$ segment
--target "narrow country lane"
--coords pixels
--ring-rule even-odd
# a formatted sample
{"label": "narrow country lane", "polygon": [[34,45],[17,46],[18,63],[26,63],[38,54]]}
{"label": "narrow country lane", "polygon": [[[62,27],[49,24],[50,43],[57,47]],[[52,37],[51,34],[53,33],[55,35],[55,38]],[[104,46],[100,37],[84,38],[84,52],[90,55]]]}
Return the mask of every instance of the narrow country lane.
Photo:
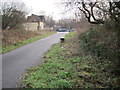
{"label": "narrow country lane", "polygon": [[6,53],[2,55],[2,88],[16,88],[19,80],[19,77],[26,72],[26,69],[32,66],[34,66],[38,64],[43,62],[43,59],[42,59],[44,55],[44,53],[48,51],[52,45],[59,42],[60,41],[59,38],[66,35],[69,32],[59,32],[55,34],[45,38],[39,40],[30,44],[28,44],[17,49],[10,52]]}

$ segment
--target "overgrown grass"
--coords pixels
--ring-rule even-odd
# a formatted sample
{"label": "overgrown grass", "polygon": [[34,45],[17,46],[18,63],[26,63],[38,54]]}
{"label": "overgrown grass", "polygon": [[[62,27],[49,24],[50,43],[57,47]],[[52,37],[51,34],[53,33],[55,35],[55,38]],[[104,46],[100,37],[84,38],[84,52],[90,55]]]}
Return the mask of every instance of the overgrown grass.
{"label": "overgrown grass", "polygon": [[24,77],[24,80],[22,80],[22,87],[25,88],[105,88],[103,87],[108,88],[112,87],[112,88],[116,87],[120,87],[119,82],[120,78],[116,76],[112,73],[112,71],[114,67],[110,60],[103,59],[99,60],[98,58],[89,54],[85,54],[87,53],[81,48],[79,48],[79,38],[77,34],[73,33],[69,33],[66,37],[66,39],[65,43],[60,43],[53,46],[49,52],[47,52],[44,58],[45,58],[45,62],[42,64],[35,67],[30,68]]}
{"label": "overgrown grass", "polygon": [[24,45],[35,41],[42,38],[46,37],[55,33],[56,32],[44,31],[38,31],[40,32],[34,31],[36,32],[30,31],[25,31],[21,30],[23,31],[18,30],[14,31],[13,30],[8,32],[3,32],[3,36],[4,35],[2,42],[3,40],[2,47],[2,53],[8,52],[17,48]]}

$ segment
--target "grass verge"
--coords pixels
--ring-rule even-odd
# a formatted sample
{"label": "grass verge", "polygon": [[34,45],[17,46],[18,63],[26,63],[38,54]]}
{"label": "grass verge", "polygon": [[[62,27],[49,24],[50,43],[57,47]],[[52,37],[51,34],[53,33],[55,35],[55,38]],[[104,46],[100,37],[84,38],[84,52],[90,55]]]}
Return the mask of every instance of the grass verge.
{"label": "grass verge", "polygon": [[116,76],[112,73],[112,68],[113,70],[114,66],[111,62],[111,61],[105,59],[101,59],[101,60],[94,56],[88,54],[81,48],[79,48],[79,43],[78,36],[74,33],[70,33],[66,36],[66,40],[65,43],[60,43],[53,46],[49,52],[47,52],[44,58],[45,58],[45,62],[42,64],[32,68],[28,69],[28,73],[25,74],[24,79],[23,81],[22,79],[22,84],[21,84],[23,88],[108,88],[112,87],[113,88],[120,87],[119,83],[120,78]]}
{"label": "grass verge", "polygon": [[56,32],[48,32],[50,33],[46,33],[42,35],[38,35],[29,39],[23,40],[20,41],[14,44],[9,45],[5,46],[2,47],[2,53],[8,52],[17,48],[26,44],[27,44],[31,43],[39,39],[44,38],[51,35],[55,33]]}

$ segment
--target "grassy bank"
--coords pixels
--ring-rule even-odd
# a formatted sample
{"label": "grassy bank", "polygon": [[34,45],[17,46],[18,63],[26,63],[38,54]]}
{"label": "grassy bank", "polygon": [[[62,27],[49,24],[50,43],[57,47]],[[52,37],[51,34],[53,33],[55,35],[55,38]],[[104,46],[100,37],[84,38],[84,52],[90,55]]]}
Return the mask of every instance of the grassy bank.
{"label": "grassy bank", "polygon": [[17,48],[24,45],[35,41],[42,38],[46,37],[55,33],[56,32],[44,31],[30,31],[16,30],[17,31],[12,30],[10,31],[3,31],[2,46],[2,53],[8,52]]}
{"label": "grassy bank", "polygon": [[105,88],[103,87],[108,88],[112,87],[112,88],[116,87],[120,87],[120,86],[118,83],[120,78],[119,77],[114,75],[113,72],[114,64],[113,66],[112,62],[106,59],[100,59],[95,56],[91,56],[93,55],[87,53],[83,48],[80,48],[80,46],[79,35],[75,33],[70,33],[66,36],[66,40],[65,43],[60,43],[53,46],[50,51],[46,53],[45,58],[44,56],[45,61],[44,63],[35,67],[30,68],[24,77],[24,80],[22,80],[22,87],[25,88]]}

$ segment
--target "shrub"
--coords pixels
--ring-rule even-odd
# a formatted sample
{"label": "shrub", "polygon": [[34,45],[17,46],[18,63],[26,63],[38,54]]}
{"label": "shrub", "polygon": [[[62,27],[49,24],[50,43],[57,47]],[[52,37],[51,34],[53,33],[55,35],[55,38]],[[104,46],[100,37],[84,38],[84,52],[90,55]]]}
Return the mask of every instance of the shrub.
{"label": "shrub", "polygon": [[[80,35],[80,47],[84,48],[87,51],[85,52],[89,52],[89,53],[98,57],[102,59],[106,59],[110,60],[116,64],[117,67],[118,65],[118,68],[115,69],[119,69],[119,65],[120,62],[118,60],[119,55],[118,40],[118,31],[117,33],[114,29],[113,31],[111,27],[111,30],[110,27],[108,26],[104,27],[103,25],[101,26],[100,26],[96,28],[92,28],[86,32],[81,34]],[[110,30],[108,30],[109,28]]]}

